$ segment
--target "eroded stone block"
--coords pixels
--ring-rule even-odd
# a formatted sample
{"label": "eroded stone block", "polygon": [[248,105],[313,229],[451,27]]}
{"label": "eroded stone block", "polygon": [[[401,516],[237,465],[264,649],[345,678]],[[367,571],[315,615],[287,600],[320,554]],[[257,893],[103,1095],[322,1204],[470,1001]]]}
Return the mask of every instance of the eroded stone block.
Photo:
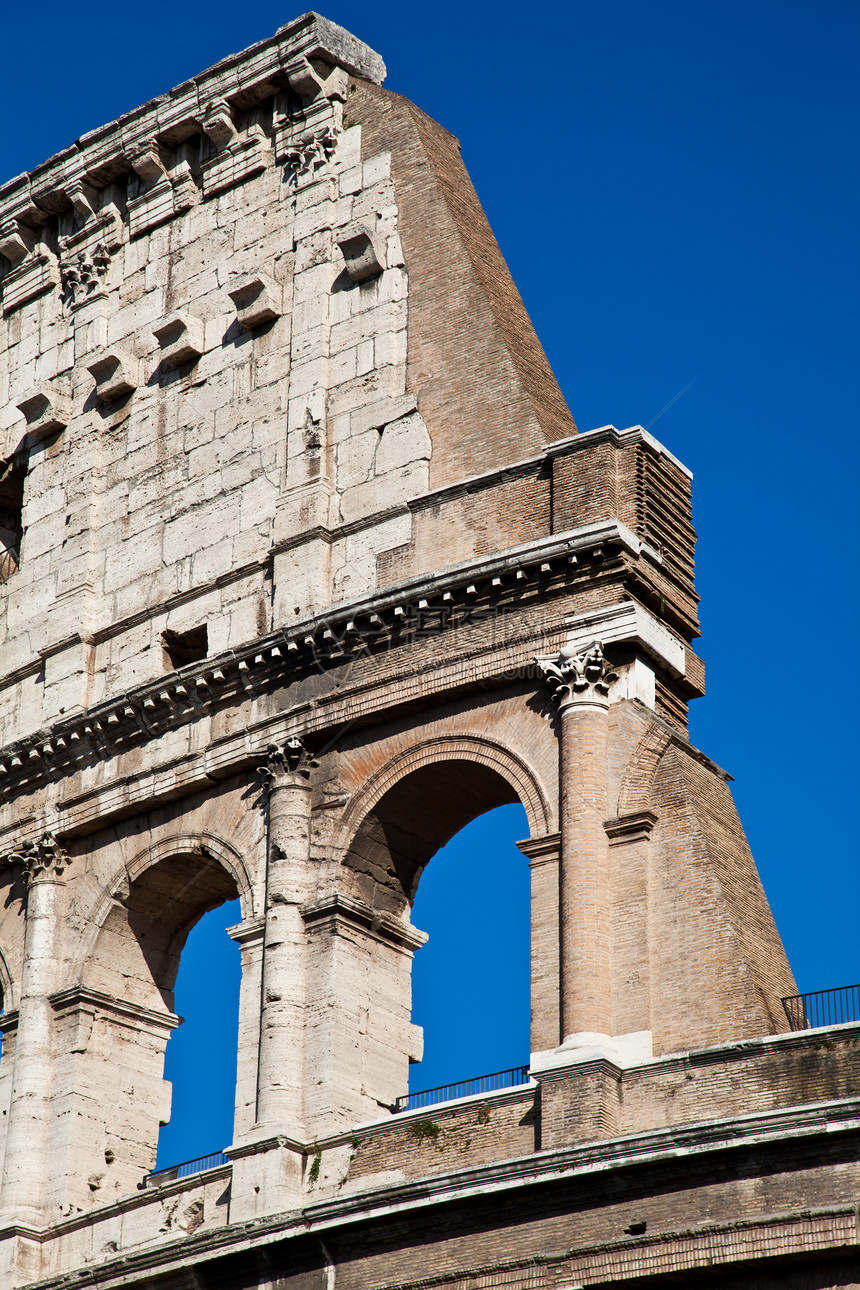
{"label": "eroded stone block", "polygon": [[130,393],[138,386],[138,360],[125,349],[115,347],[88,365],[88,369],[93,376],[96,383],[96,395],[106,401],[113,401]]}
{"label": "eroded stone block", "polygon": [[153,334],[158,341],[161,348],[161,360],[173,369],[200,357],[204,351],[204,330],[202,321],[185,313],[177,313],[153,329]]}
{"label": "eroded stone block", "polygon": [[31,392],[15,404],[26,418],[28,434],[40,439],[56,431],[64,429],[71,419],[71,401],[65,393],[46,383]]}
{"label": "eroded stone block", "polygon": [[252,329],[272,321],[281,315],[282,309],[281,299],[282,295],[281,288],[270,279],[262,275],[258,275],[240,281],[228,292],[236,307],[238,322],[245,328]]}
{"label": "eroded stone block", "polygon": [[381,245],[367,226],[363,224],[351,224],[337,235],[337,242],[343,254],[348,274],[357,283],[365,282],[381,274],[385,266],[385,256]]}

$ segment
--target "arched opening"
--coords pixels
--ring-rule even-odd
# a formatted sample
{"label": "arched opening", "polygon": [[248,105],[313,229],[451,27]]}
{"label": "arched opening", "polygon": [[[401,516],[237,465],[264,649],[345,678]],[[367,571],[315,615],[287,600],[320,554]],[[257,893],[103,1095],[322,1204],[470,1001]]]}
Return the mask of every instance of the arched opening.
{"label": "arched opening", "polygon": [[164,1076],[172,1085],[171,1120],[160,1128],[156,1169],[209,1154],[226,1146],[232,1140],[238,1041],[239,992],[241,970],[239,946],[228,937],[226,929],[242,920],[238,899],[231,900],[203,915],[190,932],[182,952],[174,989],[175,1011],[183,1017],[183,1024],[171,1033],[165,1053]]}
{"label": "arched opening", "polygon": [[400,913],[412,904],[423,869],[434,855],[461,829],[477,817],[503,805],[516,804],[519,799],[512,785],[497,770],[480,762],[455,758],[435,761],[411,771],[384,792],[362,822],[353,839],[346,859],[353,876],[357,894],[375,907],[385,907]]}
{"label": "arched opening", "polygon": [[528,862],[515,844],[529,832],[524,809],[518,804],[498,807],[466,824],[434,857],[421,878],[413,908],[413,921],[429,935],[428,943],[416,952],[413,967],[412,1018],[424,1030],[424,1058],[410,1069],[410,1091],[428,1089],[528,1063],[530,1044],[530,890]]}
{"label": "arched opening", "polygon": [[[542,795],[530,771],[495,746],[475,742],[475,750],[442,747],[436,760],[432,749],[412,753],[379,774],[380,793],[355,834],[345,860],[353,894],[384,917],[406,918],[412,911],[414,924],[432,937],[426,948],[415,951],[412,1021],[425,1027],[424,1059],[408,1072],[404,1063],[398,1097],[406,1092],[407,1079],[413,1090],[431,1088],[528,1063],[530,1026],[530,877],[528,861],[513,844],[532,833],[541,835],[548,831]],[[404,963],[396,992],[406,1008],[410,1006],[409,967]]]}
{"label": "arched opening", "polygon": [[[112,1053],[113,1095],[104,1106],[104,1150],[120,1191],[154,1167],[157,1143],[161,1163],[173,1164],[227,1144],[232,1115],[224,1139],[224,1078],[235,1089],[238,971],[238,953],[223,928],[239,921],[237,879],[202,845],[179,854],[170,854],[142,869],[118,891],[87,962],[83,989],[105,1000],[102,1045]],[[171,1056],[173,1075],[165,1069],[165,1049],[180,1020],[176,1013],[188,1015],[190,1036]],[[231,1051],[229,1070],[220,1072],[215,1091],[206,1043],[211,1037],[223,1063],[228,1046]],[[221,1122],[210,1126],[206,1118],[213,1105],[220,1107]],[[218,948],[214,960],[203,969],[200,962],[214,943]],[[159,1141],[159,1129],[171,1123],[172,1127]],[[185,972],[185,947],[189,950],[189,971]],[[182,1008],[175,998],[178,985]]]}

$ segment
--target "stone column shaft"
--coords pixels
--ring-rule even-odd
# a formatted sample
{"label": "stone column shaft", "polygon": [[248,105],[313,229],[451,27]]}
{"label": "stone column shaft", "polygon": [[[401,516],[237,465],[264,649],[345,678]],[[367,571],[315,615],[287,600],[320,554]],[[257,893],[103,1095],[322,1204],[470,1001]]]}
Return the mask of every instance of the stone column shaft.
{"label": "stone column shaft", "polygon": [[308,897],[311,795],[309,777],[311,762],[298,741],[291,741],[283,752],[270,755],[267,769],[268,787],[268,831],[267,888],[262,975],[262,1001],[257,1093],[257,1123],[261,1126],[278,1127],[290,1136],[301,1138],[303,1130],[305,991],[305,928],[300,909]]}
{"label": "stone column shaft", "polygon": [[12,1091],[6,1140],[0,1209],[3,1214],[39,1223],[43,1213],[52,1111],[52,1082],[54,1017],[50,998],[55,989],[58,952],[58,933],[63,912],[62,875],[67,860],[61,848],[48,836],[42,842],[29,844],[9,858],[24,862],[30,886],[27,899],[24,954],[20,994]]}

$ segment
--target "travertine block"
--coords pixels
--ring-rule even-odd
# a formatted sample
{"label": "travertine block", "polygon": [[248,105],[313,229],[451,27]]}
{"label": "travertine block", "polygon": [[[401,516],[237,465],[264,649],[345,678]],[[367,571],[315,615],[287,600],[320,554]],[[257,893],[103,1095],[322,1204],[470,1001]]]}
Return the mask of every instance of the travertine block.
{"label": "travertine block", "polygon": [[138,359],[127,350],[120,347],[115,347],[87,365],[94,378],[98,397],[107,401],[113,401],[130,393],[138,386]]}
{"label": "travertine block", "polygon": [[201,320],[186,313],[177,313],[161,324],[153,329],[153,334],[158,341],[161,348],[161,360],[172,368],[177,368],[200,357],[204,351],[204,341],[203,324]]}
{"label": "travertine block", "polygon": [[38,440],[50,434],[63,429],[68,425],[72,415],[71,399],[66,392],[53,385],[45,383],[15,404],[25,416],[28,433]]}
{"label": "travertine block", "polygon": [[344,258],[346,269],[353,281],[362,283],[381,274],[385,266],[385,251],[368,225],[355,223],[336,233],[337,241]]}
{"label": "travertine block", "polygon": [[273,321],[280,316],[282,308],[282,293],[280,287],[269,278],[262,275],[257,275],[239,282],[230,289],[228,293],[235,304],[237,318],[241,326],[252,329]]}

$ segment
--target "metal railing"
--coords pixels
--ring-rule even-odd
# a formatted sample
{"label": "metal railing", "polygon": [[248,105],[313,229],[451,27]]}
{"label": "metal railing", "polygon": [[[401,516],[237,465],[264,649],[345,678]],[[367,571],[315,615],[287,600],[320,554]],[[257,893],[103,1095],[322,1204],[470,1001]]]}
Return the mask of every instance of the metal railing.
{"label": "metal railing", "polygon": [[453,1084],[407,1094],[397,1098],[393,1107],[395,1113],[417,1109],[467,1096],[523,1085],[529,1082],[529,1066],[519,1066],[508,1070],[496,1072]]}
{"label": "metal railing", "polygon": [[860,984],[786,997],[781,1000],[792,1031],[860,1021]]}
{"label": "metal railing", "polygon": [[0,549],[0,584],[9,579],[13,573],[17,571],[20,561],[20,553],[19,549],[14,547],[5,546]]}
{"label": "metal railing", "polygon": [[203,1157],[183,1162],[179,1164],[156,1170],[148,1174],[139,1186],[141,1190],[147,1188],[157,1186],[193,1175],[208,1169],[228,1164],[231,1162],[222,1150]]}

